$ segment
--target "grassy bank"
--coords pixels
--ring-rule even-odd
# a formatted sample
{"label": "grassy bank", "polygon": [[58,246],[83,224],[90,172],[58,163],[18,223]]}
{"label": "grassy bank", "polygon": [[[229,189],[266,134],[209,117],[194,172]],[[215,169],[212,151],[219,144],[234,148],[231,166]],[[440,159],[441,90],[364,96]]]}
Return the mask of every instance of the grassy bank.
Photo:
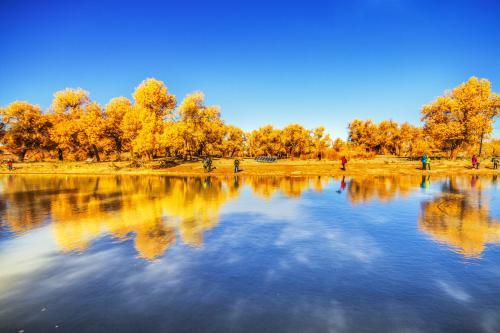
{"label": "grassy bank", "polygon": [[[500,174],[499,170],[493,170],[491,162],[487,160],[483,161],[480,170],[471,169],[469,160],[434,160],[431,165],[432,171],[422,171],[420,162],[394,157],[379,157],[368,160],[350,160],[346,171],[341,170],[339,161],[291,160],[280,160],[274,163],[262,163],[256,162],[252,159],[243,159],[240,165],[241,175],[280,175],[284,176],[305,175],[309,176],[320,175],[330,175],[334,176],[343,175],[406,175],[427,173],[440,175],[453,174],[481,174],[485,175]],[[136,164],[128,161],[116,162],[101,162],[97,163],[53,161],[49,162],[36,162],[14,163],[14,174],[153,174],[176,175],[206,175],[200,162],[185,162],[179,161],[162,167],[159,161],[153,161]],[[224,175],[233,174],[233,159],[214,159],[215,169],[209,174],[216,175]],[[0,166],[0,173],[10,173],[5,163]]]}

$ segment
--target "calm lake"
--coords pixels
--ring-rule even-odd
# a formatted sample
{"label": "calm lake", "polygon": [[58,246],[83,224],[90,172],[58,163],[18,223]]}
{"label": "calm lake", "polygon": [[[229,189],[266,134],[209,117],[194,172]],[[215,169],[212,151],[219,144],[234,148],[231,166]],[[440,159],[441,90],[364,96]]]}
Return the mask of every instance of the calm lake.
{"label": "calm lake", "polygon": [[196,178],[149,176],[84,176],[0,175],[0,332],[309,332],[500,332],[500,191],[496,176],[331,178],[327,177],[260,177]]}

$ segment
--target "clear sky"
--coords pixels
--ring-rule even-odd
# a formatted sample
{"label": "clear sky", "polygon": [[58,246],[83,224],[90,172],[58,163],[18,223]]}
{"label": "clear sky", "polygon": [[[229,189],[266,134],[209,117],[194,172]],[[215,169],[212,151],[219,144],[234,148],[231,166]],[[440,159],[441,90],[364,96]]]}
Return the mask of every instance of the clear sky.
{"label": "clear sky", "polygon": [[[164,81],[169,89],[180,101],[187,93],[197,90],[205,91],[208,103],[221,105],[223,120],[249,130],[269,123],[279,127],[296,121],[310,128],[322,124],[335,136],[345,137],[347,123],[354,118],[381,120],[389,118],[419,124],[420,107],[442,93],[473,76],[489,78],[498,93],[500,84],[500,0],[444,1],[400,0],[290,1],[251,0],[211,1],[180,0],[176,1],[32,1],[0,0],[0,107],[16,100],[25,100],[48,108],[55,91],[68,87],[80,87],[89,91],[93,99],[104,105],[110,98],[123,95],[129,97],[143,78],[154,77]],[[500,133],[498,122],[495,136]]]}

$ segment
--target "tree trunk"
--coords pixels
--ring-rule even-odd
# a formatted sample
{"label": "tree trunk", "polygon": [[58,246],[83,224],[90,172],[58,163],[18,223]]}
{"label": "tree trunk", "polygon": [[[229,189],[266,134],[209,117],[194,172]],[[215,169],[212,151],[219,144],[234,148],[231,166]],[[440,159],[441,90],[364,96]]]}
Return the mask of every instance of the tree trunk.
{"label": "tree trunk", "polygon": [[122,145],[121,140],[115,138],[115,142],[117,153],[118,162],[119,161],[121,161],[121,159]]}
{"label": "tree trunk", "polygon": [[63,161],[63,150],[59,148],[58,149],[58,159],[59,161]]}
{"label": "tree trunk", "polygon": [[96,159],[97,162],[100,162],[100,158],[98,150],[95,144],[92,145],[93,154]]}
{"label": "tree trunk", "polygon": [[482,131],[481,134],[480,139],[480,143],[478,155],[480,158],[482,151],[483,143],[484,135],[484,131]]}
{"label": "tree trunk", "polygon": [[450,159],[452,160],[456,160],[459,150],[459,147],[455,147],[450,150]]}
{"label": "tree trunk", "polygon": [[23,149],[18,155],[18,158],[19,162],[23,162],[26,154],[27,153],[27,149]]}

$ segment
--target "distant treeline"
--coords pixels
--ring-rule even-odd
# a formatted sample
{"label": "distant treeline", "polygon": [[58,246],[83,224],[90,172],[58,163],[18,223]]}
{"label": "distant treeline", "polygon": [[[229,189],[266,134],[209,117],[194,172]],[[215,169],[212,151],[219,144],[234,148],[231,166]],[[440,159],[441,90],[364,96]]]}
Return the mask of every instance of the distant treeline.
{"label": "distant treeline", "polygon": [[31,159],[57,158],[61,160],[104,159],[121,159],[125,154],[129,159],[167,157],[188,159],[207,155],[229,157],[276,156],[280,158],[336,158],[341,155],[356,156],[372,156],[376,154],[391,154],[399,156],[416,156],[424,153],[441,154],[454,158],[461,152],[483,153],[487,144],[487,154],[500,154],[500,140],[490,140],[495,118],[499,115],[500,99],[498,94],[492,93],[489,80],[472,78],[422,108],[422,128],[407,123],[399,124],[389,119],[376,124],[371,121],[355,120],[348,125],[349,135],[347,142],[340,139],[332,140],[322,127],[308,129],[298,124],[291,124],[281,129],[268,125],[247,133],[235,126],[227,124],[221,119],[219,106],[205,105],[203,92],[190,93],[178,106],[175,95],[171,95],[163,82],[152,78],[145,79],[133,92],[133,101],[125,97],[115,97],[104,107],[89,98],[89,93],[81,89],[67,89],[56,92],[51,107],[45,113],[39,106],[23,101],[16,101],[0,110],[0,150],[17,155],[22,161],[28,153]]}

